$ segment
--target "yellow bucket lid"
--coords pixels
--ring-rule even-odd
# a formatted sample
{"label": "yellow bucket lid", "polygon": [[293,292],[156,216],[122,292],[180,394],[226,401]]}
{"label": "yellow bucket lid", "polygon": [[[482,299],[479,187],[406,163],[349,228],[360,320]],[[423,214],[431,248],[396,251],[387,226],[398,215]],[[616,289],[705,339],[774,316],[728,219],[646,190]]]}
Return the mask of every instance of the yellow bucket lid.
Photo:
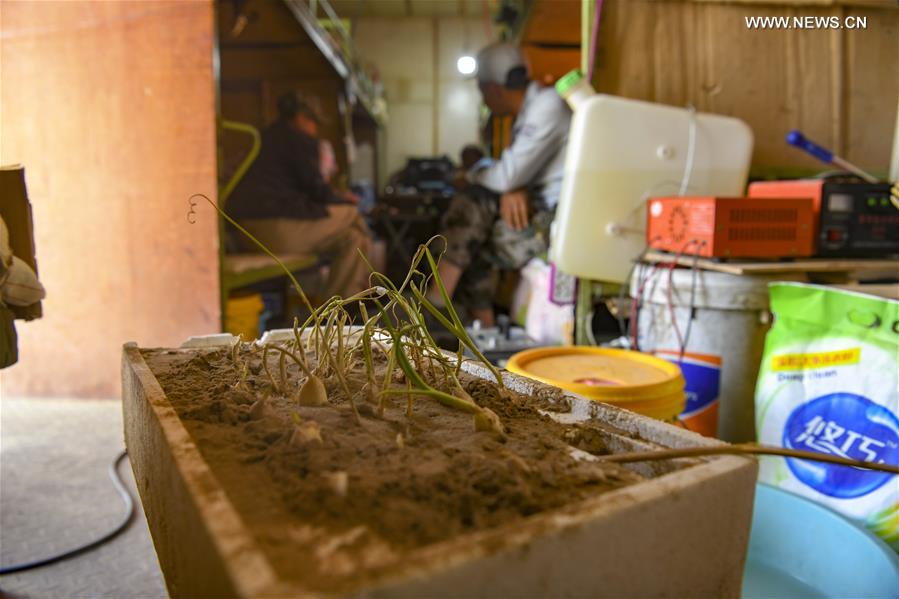
{"label": "yellow bucket lid", "polygon": [[672,420],[682,411],[685,404],[684,380],[680,370],[676,365],[662,359],[635,351],[601,348],[589,346],[572,346],[529,349],[513,355],[505,366],[509,371],[574,392],[594,400],[615,404],[647,415],[665,420]]}

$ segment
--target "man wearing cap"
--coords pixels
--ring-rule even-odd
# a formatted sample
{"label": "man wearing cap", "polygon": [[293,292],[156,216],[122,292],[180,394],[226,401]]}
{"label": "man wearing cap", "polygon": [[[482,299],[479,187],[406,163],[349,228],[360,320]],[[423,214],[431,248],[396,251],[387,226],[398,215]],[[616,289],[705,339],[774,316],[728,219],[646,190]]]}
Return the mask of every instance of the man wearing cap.
{"label": "man wearing cap", "polygon": [[[493,324],[494,271],[498,268],[519,269],[532,258],[546,251],[549,227],[559,197],[571,112],[553,88],[547,88],[530,79],[527,63],[520,49],[512,44],[497,42],[479,52],[477,81],[485,103],[495,117],[514,116],[510,145],[497,161],[480,161],[468,174],[469,188],[455,197],[442,221],[442,234],[447,240],[446,252],[440,266],[440,274],[449,294],[458,291],[456,296],[485,327]],[[439,295],[432,289],[428,297],[439,303]]]}
{"label": "man wearing cap", "polygon": [[[260,153],[227,201],[227,208],[233,217],[274,253],[325,254],[332,256],[324,297],[336,295],[347,297],[367,287],[367,269],[357,250],[370,254],[370,235],[351,194],[337,194],[323,178],[318,128],[321,118],[315,109],[298,92],[288,92],[278,100],[279,119],[261,133],[262,141]],[[256,249],[249,241],[241,238],[240,242],[249,252]]]}

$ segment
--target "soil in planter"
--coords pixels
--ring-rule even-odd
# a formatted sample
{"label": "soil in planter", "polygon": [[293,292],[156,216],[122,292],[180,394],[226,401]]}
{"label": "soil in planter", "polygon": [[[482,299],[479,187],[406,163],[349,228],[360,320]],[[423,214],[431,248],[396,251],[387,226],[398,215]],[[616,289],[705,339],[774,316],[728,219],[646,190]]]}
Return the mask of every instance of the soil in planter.
{"label": "soil in planter", "polygon": [[[242,387],[240,370],[226,350],[144,350],[144,357],[221,485],[281,577],[302,580],[307,589],[334,592],[351,589],[395,567],[409,551],[467,534],[509,524],[642,480],[640,476],[618,465],[578,460],[571,457],[571,444],[601,454],[601,436],[555,422],[537,410],[541,400],[512,393],[502,398],[493,384],[462,374],[462,383],[477,402],[499,414],[507,433],[475,432],[471,415],[444,406],[426,396],[414,396],[411,418],[406,414],[407,396],[390,396],[383,418],[358,392],[365,382],[365,372],[350,373],[349,380],[362,420],[357,422],[337,380],[326,380],[328,405],[307,408],[273,390],[261,363],[262,352],[243,347],[238,361],[247,366]],[[294,364],[286,370],[294,391],[304,377]],[[269,352],[268,367],[278,381],[278,356]],[[385,361],[377,361],[380,381]]]}

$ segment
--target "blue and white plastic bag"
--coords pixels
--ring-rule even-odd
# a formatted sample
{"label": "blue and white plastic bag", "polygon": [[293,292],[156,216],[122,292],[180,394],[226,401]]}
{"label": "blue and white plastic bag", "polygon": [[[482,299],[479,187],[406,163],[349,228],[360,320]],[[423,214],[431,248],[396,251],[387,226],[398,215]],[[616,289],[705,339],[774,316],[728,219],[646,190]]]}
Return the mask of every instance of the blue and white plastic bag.
{"label": "blue and white plastic bag", "polygon": [[[770,286],[771,308],[776,320],[767,336],[756,392],[756,424],[760,443],[842,456],[872,462],[899,464],[899,302],[827,287],[790,283],[777,283]],[[859,522],[899,550],[899,477],[887,473],[791,458],[763,458],[759,481],[808,497]]]}

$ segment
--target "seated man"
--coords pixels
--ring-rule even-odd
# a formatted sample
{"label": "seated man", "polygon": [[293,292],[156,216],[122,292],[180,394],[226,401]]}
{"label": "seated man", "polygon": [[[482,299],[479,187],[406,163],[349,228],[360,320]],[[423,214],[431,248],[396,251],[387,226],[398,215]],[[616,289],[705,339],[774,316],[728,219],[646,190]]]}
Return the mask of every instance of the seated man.
{"label": "seated man", "polygon": [[[329,275],[325,290],[325,299],[334,295],[346,297],[367,287],[368,271],[357,250],[370,255],[370,237],[366,226],[354,203],[354,195],[337,193],[323,180],[318,132],[319,117],[299,93],[289,92],[278,100],[279,119],[262,132],[262,146],[258,156],[229,199],[227,208],[236,220],[274,253],[327,254],[332,256]],[[243,245],[251,251],[256,249],[249,240],[242,240]]]}
{"label": "seated man", "polygon": [[[480,161],[468,174],[469,187],[454,199],[442,221],[442,234],[447,240],[446,252],[440,266],[439,273],[450,295],[456,291],[473,316],[485,326],[493,326],[493,298],[496,286],[492,274],[496,268],[520,269],[530,259],[546,251],[549,228],[560,191],[571,112],[553,88],[545,88],[530,79],[525,59],[518,46],[500,42],[487,47],[478,56],[478,84],[485,103],[495,117],[514,116],[511,144],[496,162]],[[428,298],[439,303],[439,296],[432,287]]]}

